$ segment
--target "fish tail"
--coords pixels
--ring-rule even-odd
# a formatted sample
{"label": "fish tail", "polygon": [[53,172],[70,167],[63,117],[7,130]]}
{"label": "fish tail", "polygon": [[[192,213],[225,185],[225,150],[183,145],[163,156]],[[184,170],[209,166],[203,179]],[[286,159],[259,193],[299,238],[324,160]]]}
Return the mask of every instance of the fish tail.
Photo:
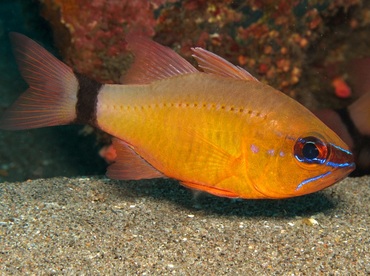
{"label": "fish tail", "polygon": [[74,123],[92,123],[92,113],[96,105],[96,99],[97,93],[93,94],[90,100],[88,99],[86,90],[93,88],[92,91],[99,90],[100,84],[81,75],[73,72],[73,70],[65,64],[57,59],[38,44],[32,40],[25,36],[17,33],[11,33],[10,37],[14,47],[14,53],[21,73],[29,87],[4,114],[0,117],[0,129],[17,130],[37,128],[50,126],[63,125]]}

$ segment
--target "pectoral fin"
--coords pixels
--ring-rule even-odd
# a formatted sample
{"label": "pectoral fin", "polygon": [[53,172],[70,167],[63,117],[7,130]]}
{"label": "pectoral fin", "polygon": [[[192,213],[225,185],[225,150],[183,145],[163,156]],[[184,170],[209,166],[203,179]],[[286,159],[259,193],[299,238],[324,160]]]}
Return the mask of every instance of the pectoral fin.
{"label": "pectoral fin", "polygon": [[110,178],[114,179],[127,180],[133,180],[146,179],[166,177],[162,173],[157,170],[152,166],[138,154],[134,150],[133,148],[123,141],[113,137],[113,147],[115,148],[117,155],[115,162],[109,166],[106,175]]}

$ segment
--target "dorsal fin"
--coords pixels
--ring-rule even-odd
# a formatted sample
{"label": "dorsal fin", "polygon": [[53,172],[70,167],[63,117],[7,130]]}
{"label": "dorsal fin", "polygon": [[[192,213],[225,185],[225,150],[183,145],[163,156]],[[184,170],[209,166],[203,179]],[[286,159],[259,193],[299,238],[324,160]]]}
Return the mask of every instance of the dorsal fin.
{"label": "dorsal fin", "polygon": [[127,180],[133,180],[146,179],[166,177],[162,173],[157,170],[139,155],[127,144],[123,141],[116,138],[112,138],[112,144],[116,152],[117,156],[114,163],[109,166],[106,175],[110,178],[114,179]]}
{"label": "dorsal fin", "polygon": [[170,48],[163,46],[147,38],[136,35],[130,34],[125,37],[128,44],[128,48],[133,52],[135,59],[131,67],[125,75],[121,78],[121,82],[127,84],[147,84],[154,81],[170,77],[177,75],[197,72],[199,71],[195,68],[187,61]]}
{"label": "dorsal fin", "polygon": [[196,59],[198,63],[200,68],[204,69],[204,72],[230,78],[247,80],[258,81],[257,79],[248,72],[242,68],[234,65],[217,55],[204,49],[199,47],[192,48],[193,53],[195,54],[191,55]]}

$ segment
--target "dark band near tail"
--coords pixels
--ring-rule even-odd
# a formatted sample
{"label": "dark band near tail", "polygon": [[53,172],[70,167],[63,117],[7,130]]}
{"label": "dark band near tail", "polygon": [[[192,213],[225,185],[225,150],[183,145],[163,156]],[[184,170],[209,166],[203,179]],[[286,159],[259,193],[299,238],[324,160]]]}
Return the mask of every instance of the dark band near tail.
{"label": "dark band near tail", "polygon": [[96,117],[97,97],[102,86],[102,84],[83,75],[78,73],[74,73],[78,81],[79,86],[77,94],[76,113],[76,120],[72,123],[81,124],[85,124],[96,125]]}

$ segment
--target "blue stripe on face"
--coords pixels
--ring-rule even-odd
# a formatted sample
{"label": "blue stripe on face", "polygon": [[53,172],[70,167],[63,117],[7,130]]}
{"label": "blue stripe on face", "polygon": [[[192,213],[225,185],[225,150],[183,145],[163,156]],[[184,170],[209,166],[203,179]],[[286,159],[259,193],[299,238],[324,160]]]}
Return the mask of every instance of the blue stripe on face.
{"label": "blue stripe on face", "polygon": [[349,167],[353,167],[354,165],[353,161],[352,163],[339,163],[329,162],[327,163],[326,164],[326,165],[332,167],[336,168],[340,167],[338,168]]}
{"label": "blue stripe on face", "polygon": [[346,150],[336,145],[330,143],[330,145],[341,151],[342,151],[350,155],[352,155],[352,152],[348,150]]}
{"label": "blue stripe on face", "polygon": [[305,185],[313,181],[315,181],[324,177],[330,174],[332,172],[330,171],[328,172],[327,172],[323,174],[310,178],[307,179],[303,181],[297,186],[296,191],[297,191]]}

